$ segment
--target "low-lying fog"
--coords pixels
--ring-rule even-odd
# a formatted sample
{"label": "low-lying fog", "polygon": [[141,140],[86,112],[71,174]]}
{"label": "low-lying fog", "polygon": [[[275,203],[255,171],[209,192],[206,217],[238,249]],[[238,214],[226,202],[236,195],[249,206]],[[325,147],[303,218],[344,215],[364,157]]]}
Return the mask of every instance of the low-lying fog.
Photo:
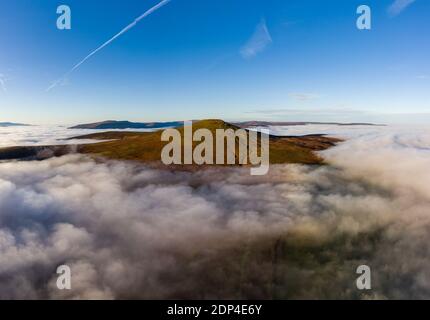
{"label": "low-lying fog", "polygon": [[144,132],[155,131],[152,129],[133,129],[119,130],[111,129],[107,130],[89,129],[69,129],[65,126],[45,125],[41,125],[39,126],[22,126],[0,127],[0,148],[14,146],[52,145],[75,144],[92,143],[97,141],[89,139],[83,140],[64,140],[66,139],[82,135],[108,131],[129,131]]}
{"label": "low-lying fog", "polygon": [[[71,155],[38,162],[10,162],[0,164],[0,298],[224,298],[366,298],[373,299],[396,298],[430,298],[430,129],[399,127],[324,127],[328,133],[349,138],[345,142],[322,153],[330,166],[279,165],[271,166],[268,176],[249,176],[249,169],[231,168],[215,168],[192,173],[150,169],[133,163],[117,162],[97,163],[85,156]],[[61,129],[53,134],[31,133],[32,128],[26,133],[12,133],[6,138],[0,133],[1,144],[27,140],[47,141],[60,136]],[[357,291],[355,269],[361,264],[367,264],[372,270],[372,291]],[[72,291],[59,291],[56,286],[56,267],[62,264],[70,266],[72,273]],[[286,135],[316,133],[313,126],[271,127],[273,133]]]}

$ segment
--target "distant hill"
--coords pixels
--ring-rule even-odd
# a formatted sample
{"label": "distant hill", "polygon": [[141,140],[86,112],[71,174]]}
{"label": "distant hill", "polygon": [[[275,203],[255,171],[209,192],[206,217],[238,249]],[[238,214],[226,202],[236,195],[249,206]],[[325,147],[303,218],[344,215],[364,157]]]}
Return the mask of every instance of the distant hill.
{"label": "distant hill", "polygon": [[240,122],[232,123],[242,128],[257,127],[280,126],[288,126],[311,125],[328,125],[349,126],[384,126],[379,124],[365,123],[349,123],[327,122],[290,122],[268,121],[246,121],[244,122]]}
{"label": "distant hill", "polygon": [[160,128],[175,127],[183,125],[183,122],[176,121],[172,122],[156,122],[142,123],[126,121],[107,120],[107,121],[98,122],[94,123],[82,124],[71,127],[68,129],[155,129]]}
{"label": "distant hill", "polygon": [[10,122],[0,122],[0,127],[6,127],[21,126],[30,126],[27,124],[16,123]]}

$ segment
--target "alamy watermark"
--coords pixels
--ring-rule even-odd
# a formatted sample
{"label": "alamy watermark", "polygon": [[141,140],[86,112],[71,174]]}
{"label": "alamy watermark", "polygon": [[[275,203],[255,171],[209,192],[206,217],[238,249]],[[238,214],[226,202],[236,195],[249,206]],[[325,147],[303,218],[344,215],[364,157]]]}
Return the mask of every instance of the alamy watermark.
{"label": "alamy watermark", "polygon": [[[193,164],[200,165],[211,165],[215,164],[220,165],[253,165],[250,169],[251,175],[264,175],[268,173],[269,169],[269,130],[263,129],[258,131],[254,130],[236,129],[215,129],[215,138],[209,129],[202,128],[198,129],[193,132],[193,125],[191,121],[185,121],[183,129],[183,140],[179,129],[166,129],[162,132],[161,141],[168,142],[163,148],[161,154],[161,161],[166,165],[189,165]],[[194,148],[193,147],[193,142],[199,142]]]}
{"label": "alamy watermark", "polygon": [[[58,6],[56,12],[58,16],[56,23],[57,29],[62,30],[70,30],[72,26],[71,9],[68,5],[63,4]],[[372,25],[371,22],[371,10],[370,6],[364,4],[357,7],[356,13],[360,15],[356,21],[356,25],[359,30],[371,30]]]}
{"label": "alamy watermark", "polygon": [[357,289],[362,290],[369,290],[372,288],[371,283],[371,270],[369,266],[365,265],[361,265],[357,267],[356,272],[356,273],[361,275],[356,279],[356,283]]}
{"label": "alamy watermark", "polygon": [[360,14],[356,22],[356,25],[359,30],[371,30],[372,25],[371,22],[371,9],[369,6],[365,5],[360,5],[357,9],[357,14]]}
{"label": "alamy watermark", "polygon": [[71,270],[69,266],[65,265],[62,265],[57,268],[56,272],[59,276],[57,278],[56,284],[58,289],[61,290],[71,290],[72,286],[71,281]]}
{"label": "alamy watermark", "polygon": [[69,6],[67,5],[61,5],[57,7],[57,11],[55,12],[60,15],[57,19],[56,25],[58,30],[70,30],[72,25],[71,24],[71,10]]}

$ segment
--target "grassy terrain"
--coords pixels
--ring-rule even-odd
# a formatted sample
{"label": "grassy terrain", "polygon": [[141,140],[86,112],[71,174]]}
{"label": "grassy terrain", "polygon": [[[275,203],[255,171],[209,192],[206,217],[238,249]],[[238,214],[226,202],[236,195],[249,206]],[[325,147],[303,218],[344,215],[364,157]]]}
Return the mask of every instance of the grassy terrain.
{"label": "grassy terrain", "polygon": [[[143,162],[159,162],[161,157],[161,151],[168,142],[162,142],[161,139],[162,130],[148,133],[124,132],[112,132],[98,133],[76,137],[78,139],[118,139],[114,141],[110,141],[87,145],[83,145],[79,147],[79,152],[87,154],[92,154],[112,159],[131,160]],[[323,160],[314,152],[329,148],[335,145],[340,140],[333,138],[316,135],[311,136],[293,137],[282,137],[270,136],[270,163],[276,164],[287,163],[320,164]],[[193,132],[198,129],[205,128],[211,131],[214,137],[216,129],[231,129],[236,130],[240,128],[220,120],[204,120],[193,123]],[[239,155],[238,148],[238,143],[236,143],[236,155]],[[181,136],[183,138],[184,128],[180,128]],[[193,142],[193,148],[200,143],[201,142]],[[236,164],[239,162],[236,156]]]}
{"label": "grassy terrain", "polygon": [[[89,144],[62,146],[12,147],[0,149],[0,160],[23,159],[43,159],[75,152],[117,160],[130,160],[147,163],[161,164],[161,151],[168,142],[161,141],[162,130],[153,132],[122,132],[114,131],[90,134],[71,138],[76,139],[110,140],[97,143]],[[297,137],[284,137],[270,136],[270,163],[275,164],[290,163],[313,164],[323,164],[323,159],[317,155],[314,151],[326,150],[341,140],[319,135],[309,135]],[[241,128],[220,120],[202,120],[193,123],[193,131],[204,128],[210,130],[215,140],[216,129],[230,129],[237,130]],[[237,138],[235,149],[235,163],[239,165],[239,144]],[[197,167],[197,164],[179,166],[192,169]],[[184,127],[177,129],[181,132],[182,142],[184,135]],[[193,150],[196,146],[202,142],[193,142]],[[227,155],[227,146],[225,146],[225,160]],[[216,151],[214,149],[214,164]],[[216,142],[212,141],[215,149]],[[260,154],[260,148],[258,143],[258,151]]]}

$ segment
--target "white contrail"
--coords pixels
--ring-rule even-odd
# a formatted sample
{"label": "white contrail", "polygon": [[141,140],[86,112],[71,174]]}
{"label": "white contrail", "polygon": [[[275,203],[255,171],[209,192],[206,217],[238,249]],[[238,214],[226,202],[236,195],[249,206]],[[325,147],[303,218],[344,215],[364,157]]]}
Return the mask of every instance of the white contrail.
{"label": "white contrail", "polygon": [[162,0],[162,1],[148,10],[137,18],[131,23],[124,28],[110,39],[89,54],[61,77],[50,86],[48,87],[46,91],[49,91],[58,85],[65,78],[78,68],[91,57],[99,51],[101,50],[123,34],[135,26],[144,18],[170,2],[172,0]]}

